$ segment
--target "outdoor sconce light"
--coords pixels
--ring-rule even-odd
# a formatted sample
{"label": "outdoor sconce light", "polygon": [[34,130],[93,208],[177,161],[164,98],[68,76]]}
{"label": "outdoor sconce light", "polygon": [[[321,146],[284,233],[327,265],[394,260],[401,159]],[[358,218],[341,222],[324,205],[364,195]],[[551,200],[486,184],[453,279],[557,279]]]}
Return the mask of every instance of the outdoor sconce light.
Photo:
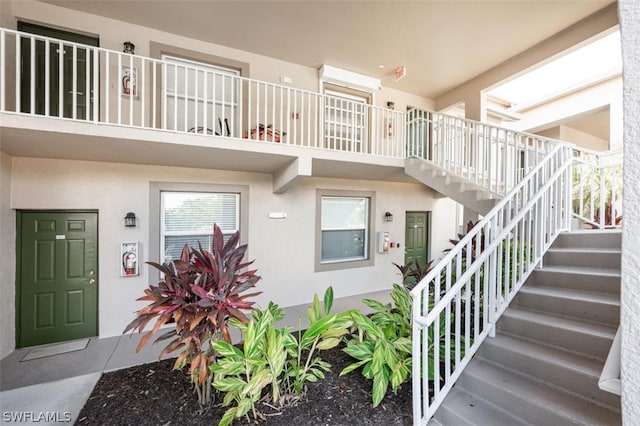
{"label": "outdoor sconce light", "polygon": [[125,223],[125,227],[135,227],[136,225],[136,217],[135,213],[131,212],[128,212],[125,217],[124,219]]}
{"label": "outdoor sconce light", "polygon": [[395,103],[392,101],[388,101],[387,104],[388,109],[393,110],[395,109]]}
{"label": "outdoor sconce light", "polygon": [[391,222],[393,221],[393,217],[392,213],[388,212],[386,212],[385,215],[385,221],[387,222]]}
{"label": "outdoor sconce light", "polygon": [[135,54],[135,46],[132,42],[128,41],[127,41],[122,45],[124,45],[124,49],[123,51],[124,53],[133,54],[131,55]]}

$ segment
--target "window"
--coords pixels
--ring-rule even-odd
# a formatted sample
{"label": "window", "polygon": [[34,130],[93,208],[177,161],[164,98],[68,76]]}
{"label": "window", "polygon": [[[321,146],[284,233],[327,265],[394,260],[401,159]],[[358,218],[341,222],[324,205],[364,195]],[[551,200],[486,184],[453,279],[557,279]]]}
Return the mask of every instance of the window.
{"label": "window", "polygon": [[343,191],[334,191],[323,193],[325,191],[318,191],[318,206],[319,212],[317,245],[317,255],[316,270],[327,270],[347,268],[371,265],[371,244],[370,213],[373,208],[373,194],[359,194]]}
{"label": "window", "polygon": [[181,131],[229,136],[233,136],[239,133],[235,130],[239,123],[237,116],[239,96],[239,71],[234,69],[219,67],[211,65],[163,55],[162,58],[166,65],[163,85],[164,89],[164,122],[167,129]]}
{"label": "window", "polygon": [[185,243],[197,248],[200,243],[204,249],[210,250],[213,231],[213,223],[217,223],[225,236],[225,240],[239,229],[239,218],[240,193],[184,192],[161,191],[160,249],[163,254],[161,261],[166,262],[179,258]]}
{"label": "window", "polygon": [[326,147],[330,149],[357,152],[366,152],[368,139],[369,113],[368,106],[371,97],[366,94],[353,90],[327,89],[324,108],[325,138]]}

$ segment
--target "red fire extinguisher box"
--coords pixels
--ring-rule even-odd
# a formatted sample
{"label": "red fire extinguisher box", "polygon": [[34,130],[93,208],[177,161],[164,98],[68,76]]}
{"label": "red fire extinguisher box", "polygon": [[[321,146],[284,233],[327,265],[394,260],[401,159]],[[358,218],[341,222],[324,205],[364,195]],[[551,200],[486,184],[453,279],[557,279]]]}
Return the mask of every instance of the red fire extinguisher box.
{"label": "red fire extinguisher box", "polygon": [[139,242],[121,242],[120,269],[120,275],[124,277],[139,276],[139,265],[140,261],[139,256]]}

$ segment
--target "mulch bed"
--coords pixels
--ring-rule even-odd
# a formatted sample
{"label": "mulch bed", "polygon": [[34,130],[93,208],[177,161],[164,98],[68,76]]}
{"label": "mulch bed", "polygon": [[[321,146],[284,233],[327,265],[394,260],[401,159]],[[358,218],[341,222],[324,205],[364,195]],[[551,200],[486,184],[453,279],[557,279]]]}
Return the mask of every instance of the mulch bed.
{"label": "mulch bed", "polygon": [[[173,360],[164,360],[157,363],[152,363],[103,374],[81,412],[76,423],[80,425],[170,425],[199,424],[217,425],[226,409],[220,405],[221,397],[210,407],[201,410],[186,372],[172,370]],[[410,425],[412,421],[411,382],[403,384],[396,396],[389,390],[385,398],[377,408],[372,407],[371,393],[372,381],[365,379],[358,370],[339,378],[340,370],[355,361],[339,348],[320,352],[320,356],[333,366],[324,379],[314,383],[309,383],[306,398],[294,406],[277,411],[266,405],[258,406],[267,418],[258,422],[245,418],[237,420],[233,425],[297,425],[321,426],[328,425],[361,426],[376,425]]]}

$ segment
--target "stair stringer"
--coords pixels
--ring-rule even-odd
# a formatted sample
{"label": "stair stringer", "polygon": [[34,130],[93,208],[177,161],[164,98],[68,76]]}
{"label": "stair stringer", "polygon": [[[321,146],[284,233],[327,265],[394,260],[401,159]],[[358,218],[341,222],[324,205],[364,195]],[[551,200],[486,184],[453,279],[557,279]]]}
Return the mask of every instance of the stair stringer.
{"label": "stair stringer", "polygon": [[466,179],[442,168],[429,161],[413,157],[405,159],[405,173],[425,185],[463,205],[467,208],[482,216],[486,215],[496,204],[502,198],[497,196],[481,186],[469,181]]}

